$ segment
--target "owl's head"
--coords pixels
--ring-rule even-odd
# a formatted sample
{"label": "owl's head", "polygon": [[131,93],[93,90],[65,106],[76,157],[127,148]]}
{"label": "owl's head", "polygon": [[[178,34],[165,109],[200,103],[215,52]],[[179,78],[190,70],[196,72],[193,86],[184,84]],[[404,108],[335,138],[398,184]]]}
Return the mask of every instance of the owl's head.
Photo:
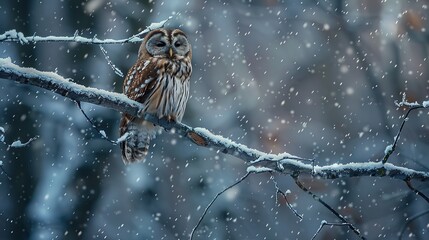
{"label": "owl's head", "polygon": [[139,58],[143,57],[147,57],[148,53],[152,57],[166,58],[175,59],[181,59],[191,56],[191,46],[184,32],[179,29],[157,29],[149,32],[145,37],[143,42],[140,47],[139,52]]}

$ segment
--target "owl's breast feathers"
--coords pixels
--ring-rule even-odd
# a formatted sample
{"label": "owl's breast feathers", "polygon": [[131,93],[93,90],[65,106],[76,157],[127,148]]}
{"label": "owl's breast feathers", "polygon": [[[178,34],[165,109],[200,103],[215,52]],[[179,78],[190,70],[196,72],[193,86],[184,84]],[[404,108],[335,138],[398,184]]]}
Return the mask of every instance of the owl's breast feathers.
{"label": "owl's breast feathers", "polygon": [[[192,66],[189,58],[176,59],[160,58],[152,58],[145,61],[143,60],[137,61],[135,65],[130,69],[124,81],[123,91],[129,98],[145,105],[144,111],[148,113],[152,113],[160,117],[170,116],[174,119],[180,121],[183,116],[186,103],[189,97],[189,79],[192,72]],[[131,120],[134,118],[126,116]]]}
{"label": "owl's breast feathers", "polygon": [[187,58],[182,58],[177,60],[175,59],[172,60],[167,58],[161,58],[157,59],[157,67],[158,75],[167,74],[172,77],[178,78],[179,79],[183,82],[189,80],[190,76],[192,72],[192,68],[190,60]]}

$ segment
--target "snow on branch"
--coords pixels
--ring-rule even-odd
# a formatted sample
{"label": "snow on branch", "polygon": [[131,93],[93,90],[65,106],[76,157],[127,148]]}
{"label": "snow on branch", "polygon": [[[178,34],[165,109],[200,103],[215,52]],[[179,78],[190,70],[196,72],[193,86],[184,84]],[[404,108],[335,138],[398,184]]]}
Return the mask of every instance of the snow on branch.
{"label": "snow on branch", "polygon": [[20,67],[12,63],[10,58],[0,58],[0,78],[12,80],[19,83],[36,86],[56,93],[76,101],[86,102],[114,109],[123,112],[128,113],[135,116],[143,108],[140,104],[127,98],[127,97],[122,94],[109,92],[104,90],[83,86],[73,82],[71,79],[67,79],[53,72],[44,72],[31,68],[26,68]]}
{"label": "snow on branch", "polygon": [[323,166],[314,165],[313,162],[306,163],[308,159],[301,158],[288,153],[274,154],[266,153],[235,142],[229,139],[219,135],[215,135],[205,128],[191,127],[182,123],[169,122],[167,119],[159,119],[153,115],[148,114],[142,115],[143,106],[139,103],[128,99],[125,95],[80,85],[55,73],[49,72],[44,72],[31,68],[25,68],[13,64],[9,58],[0,59],[0,78],[9,80],[24,84],[36,86],[56,93],[78,102],[86,102],[109,108],[143,118],[168,130],[175,129],[176,133],[180,134],[195,144],[200,146],[205,147],[236,157],[253,166],[258,166],[258,168],[249,168],[247,172],[279,172],[291,175],[295,177],[304,174],[308,174],[326,179],[333,179],[337,178],[370,176],[377,177],[388,177],[407,181],[412,179],[423,181],[429,180],[429,172],[419,171],[394,165],[389,163],[377,162],[334,164]]}
{"label": "snow on branch", "polygon": [[9,30],[0,35],[0,42],[18,42],[21,44],[25,44],[41,42],[74,42],[86,44],[119,44],[136,42],[140,42],[143,40],[142,35],[154,29],[161,28],[171,17],[167,19],[157,23],[153,23],[149,26],[139,33],[132,36],[128,38],[116,40],[114,39],[100,39],[95,35],[94,37],[90,38],[83,37],[78,35],[78,31],[77,30],[73,36],[48,36],[44,37],[35,35],[31,36],[25,36],[24,33],[16,31],[15,29]]}
{"label": "snow on branch", "polygon": [[398,107],[407,107],[416,109],[419,108],[429,108],[429,100],[423,101],[421,102],[423,103],[418,103],[417,101],[413,102],[408,102],[406,99],[406,94],[403,94],[402,101],[400,102],[395,101],[395,105]]}

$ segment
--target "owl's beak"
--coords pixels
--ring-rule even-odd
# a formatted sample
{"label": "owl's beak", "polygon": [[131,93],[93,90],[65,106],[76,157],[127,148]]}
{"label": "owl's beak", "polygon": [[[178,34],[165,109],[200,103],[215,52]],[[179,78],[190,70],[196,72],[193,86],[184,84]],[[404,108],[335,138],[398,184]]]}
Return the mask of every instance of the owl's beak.
{"label": "owl's beak", "polygon": [[171,48],[169,48],[169,53],[170,59],[173,55],[173,49]]}

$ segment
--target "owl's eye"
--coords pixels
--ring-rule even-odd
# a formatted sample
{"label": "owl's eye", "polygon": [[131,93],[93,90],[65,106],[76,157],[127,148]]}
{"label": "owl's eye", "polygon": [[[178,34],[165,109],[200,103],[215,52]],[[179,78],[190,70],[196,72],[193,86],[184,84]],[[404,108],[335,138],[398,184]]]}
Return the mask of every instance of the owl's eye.
{"label": "owl's eye", "polygon": [[166,45],[166,43],[162,41],[160,41],[155,44],[157,47],[165,47]]}
{"label": "owl's eye", "polygon": [[174,44],[175,47],[177,48],[181,46],[183,44],[179,41],[176,41]]}

